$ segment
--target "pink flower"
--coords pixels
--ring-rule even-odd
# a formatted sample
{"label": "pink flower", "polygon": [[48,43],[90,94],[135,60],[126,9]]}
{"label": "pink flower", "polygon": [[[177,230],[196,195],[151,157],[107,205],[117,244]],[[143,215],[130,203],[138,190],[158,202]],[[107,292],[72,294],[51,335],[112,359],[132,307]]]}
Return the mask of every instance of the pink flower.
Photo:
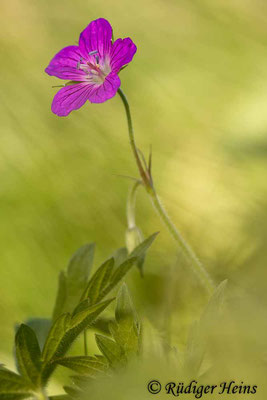
{"label": "pink flower", "polygon": [[118,74],[123,67],[131,61],[137,49],[135,45],[130,38],[118,39],[112,43],[112,28],[107,20],[100,18],[90,23],[87,27],[80,35],[78,46],[69,46],[64,48],[58,53],[53,58],[45,71],[48,74],[68,81],[63,88],[58,91],[53,100],[51,108],[53,112],[59,116],[66,116],[73,110],[79,109],[88,99],[92,103],[101,103],[115,96],[116,93],[121,83]]}

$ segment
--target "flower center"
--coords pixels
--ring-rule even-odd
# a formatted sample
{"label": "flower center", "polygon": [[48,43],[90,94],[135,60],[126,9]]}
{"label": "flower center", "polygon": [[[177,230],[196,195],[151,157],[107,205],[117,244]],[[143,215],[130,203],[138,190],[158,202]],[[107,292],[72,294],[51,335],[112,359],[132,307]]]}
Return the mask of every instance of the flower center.
{"label": "flower center", "polygon": [[88,60],[86,60],[82,58],[80,60],[77,64],[77,69],[82,70],[86,73],[86,79],[88,82],[100,85],[105,81],[106,76],[110,73],[111,69],[110,65],[110,61],[108,57],[99,57],[99,54],[97,50],[96,50],[89,53],[89,57]]}

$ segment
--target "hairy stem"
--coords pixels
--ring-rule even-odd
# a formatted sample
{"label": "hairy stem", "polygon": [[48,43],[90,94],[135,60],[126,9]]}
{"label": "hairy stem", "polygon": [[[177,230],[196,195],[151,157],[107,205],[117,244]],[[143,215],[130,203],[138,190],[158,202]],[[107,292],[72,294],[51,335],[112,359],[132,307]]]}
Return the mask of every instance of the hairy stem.
{"label": "hairy stem", "polygon": [[137,166],[139,170],[140,175],[142,179],[142,180],[146,185],[149,184],[150,179],[147,173],[143,167],[137,147],[135,141],[133,127],[132,121],[129,104],[125,95],[121,89],[119,87],[118,91],[118,95],[119,94],[121,98],[125,108],[127,119],[129,136],[130,140],[130,143]]}
{"label": "hairy stem", "polygon": [[214,289],[214,285],[206,270],[190,246],[185,240],[168,215],[164,209],[154,187],[150,171],[143,167],[135,141],[131,114],[129,104],[125,95],[121,89],[117,89],[124,106],[127,118],[130,143],[137,166],[142,180],[147,192],[148,193],[155,208],[165,225],[183,253],[186,257],[193,270],[200,280],[203,285],[209,293],[212,293]]}

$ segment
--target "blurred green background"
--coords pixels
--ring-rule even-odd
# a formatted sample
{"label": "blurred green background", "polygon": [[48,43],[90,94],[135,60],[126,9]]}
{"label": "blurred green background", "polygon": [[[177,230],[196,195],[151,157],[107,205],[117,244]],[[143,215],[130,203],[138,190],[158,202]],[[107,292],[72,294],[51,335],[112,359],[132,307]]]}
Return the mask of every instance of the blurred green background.
{"label": "blurred green background", "polygon": [[[124,245],[126,225],[125,207],[130,181],[116,175],[138,176],[128,141],[126,121],[122,104],[118,96],[101,105],[88,104],[65,119],[52,114],[50,104],[57,89],[50,87],[62,82],[46,75],[43,70],[58,50],[76,42],[82,29],[93,19],[104,16],[112,23],[115,38],[130,36],[137,45],[138,50],[133,62],[121,74],[122,86],[130,101],[138,146],[147,154],[151,143],[153,151],[153,174],[156,187],[168,212],[206,266],[216,283],[228,277],[232,298],[245,292],[248,299],[242,303],[243,311],[252,309],[246,321],[256,318],[258,331],[264,332],[261,324],[266,315],[266,297],[267,181],[266,177],[267,153],[267,4],[265,0],[195,0],[101,1],[1,0],[1,20],[0,48],[1,59],[0,158],[0,353],[2,361],[7,361],[12,348],[14,324],[32,316],[49,316],[54,303],[58,272],[67,265],[68,259],[78,247],[87,242],[95,241],[97,245],[96,266],[116,249]],[[184,343],[190,323],[200,315],[205,298],[195,277],[179,261],[175,245],[153,209],[145,193],[140,190],[137,203],[137,221],[146,236],[160,229],[160,235],[147,257],[145,278],[141,280],[136,269],[128,279],[137,306],[142,314],[151,317],[159,328],[164,325],[164,299],[171,283],[177,289],[166,307],[173,312],[173,343]]]}

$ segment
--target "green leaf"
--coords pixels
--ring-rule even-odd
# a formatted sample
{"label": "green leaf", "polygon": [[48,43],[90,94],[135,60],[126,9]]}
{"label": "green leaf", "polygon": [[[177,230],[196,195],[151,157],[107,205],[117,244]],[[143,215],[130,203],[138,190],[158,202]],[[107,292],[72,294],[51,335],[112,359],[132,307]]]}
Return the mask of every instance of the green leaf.
{"label": "green leaf", "polygon": [[45,365],[42,374],[44,384],[54,370],[56,366],[55,360],[64,356],[73,342],[83,330],[87,328],[98,316],[114,299],[110,299],[94,305],[87,308],[73,315],[72,317],[68,314],[61,316],[52,327],[43,351],[43,357]]}
{"label": "green leaf", "polygon": [[124,282],[121,287],[117,296],[117,302],[115,312],[115,317],[117,322],[120,323],[129,322],[130,324],[132,323],[136,323],[137,319],[137,315],[131,298],[126,284]]}
{"label": "green leaf", "polygon": [[124,277],[132,267],[135,263],[137,259],[135,258],[129,258],[118,267],[114,272],[110,278],[110,282],[109,283],[99,295],[99,299],[101,299],[105,297]]}
{"label": "green leaf", "polygon": [[58,288],[56,300],[53,312],[53,321],[55,321],[63,312],[65,306],[67,295],[67,280],[66,275],[64,271],[60,271],[58,279]]}
{"label": "green leaf", "polygon": [[85,302],[81,302],[75,309],[74,314],[79,310],[87,306],[85,298],[89,298],[91,305],[101,300],[120,282],[135,263],[143,257],[145,253],[151,245],[156,237],[157,233],[155,233],[145,240],[138,246],[135,249],[127,259],[125,259],[125,252],[128,251],[124,248],[117,250],[116,260],[118,263],[118,259],[123,259],[124,261],[116,267],[115,271],[113,273],[114,265],[114,259],[112,258],[103,263],[101,266],[95,273],[90,280],[83,294],[82,299]]}
{"label": "green leaf", "polygon": [[97,317],[114,299],[114,298],[107,300],[96,304],[91,306],[91,305],[79,312],[75,313],[71,319],[70,324],[70,329],[68,330],[77,330],[80,332],[79,333],[84,329],[88,327]]}
{"label": "green leaf", "polygon": [[75,253],[71,259],[68,267],[67,274],[68,278],[76,282],[80,282],[80,283],[84,284],[84,280],[87,280],[92,266],[94,254],[95,246],[94,242],[93,244],[87,244],[83,246]]}
{"label": "green leaf", "polygon": [[70,261],[66,273],[61,272],[59,276],[59,283],[57,296],[56,303],[54,309],[53,316],[53,320],[63,313],[68,312],[72,312],[74,307],[79,301],[84,291],[87,284],[89,274],[92,267],[94,254],[95,244],[86,244],[79,249],[73,256]]}
{"label": "green leaf", "polygon": [[143,242],[134,250],[136,257],[131,256],[118,266],[112,274],[114,263],[113,259],[107,260],[96,272],[91,279],[84,295],[92,296],[92,301],[99,301],[103,299],[124,277],[132,267],[150,246],[155,238],[157,234],[154,234]]}
{"label": "green leaf", "polygon": [[19,328],[16,334],[15,341],[16,353],[16,357],[19,371],[23,377],[33,384],[33,387],[38,387],[40,382],[41,366],[41,353],[37,338],[34,331],[28,326],[23,323]]}
{"label": "green leaf", "polygon": [[63,386],[63,388],[68,395],[72,398],[76,398],[80,397],[83,393],[81,390],[68,386]]}
{"label": "green leaf", "polygon": [[77,305],[72,314],[72,316],[73,316],[78,313],[86,309],[90,306],[91,306],[90,299],[86,298],[86,299],[82,301]]}
{"label": "green leaf", "polygon": [[47,336],[51,327],[52,323],[51,319],[41,318],[30,318],[24,323],[34,330],[35,333],[37,337],[41,350],[42,350],[43,347]]}
{"label": "green leaf", "polygon": [[94,323],[93,323],[91,327],[96,330],[100,332],[101,333],[109,334],[109,325],[113,320],[113,318],[105,317],[98,317]]}
{"label": "green leaf", "polygon": [[112,255],[115,261],[115,267],[119,266],[121,264],[126,260],[128,256],[128,252],[126,247],[124,247],[117,249]]}
{"label": "green leaf", "polygon": [[76,357],[66,357],[55,360],[56,363],[60,365],[70,369],[78,373],[85,375],[94,376],[102,372],[107,368],[106,364],[105,364],[94,357],[84,356],[78,356]]}
{"label": "green leaf", "polygon": [[126,284],[123,284],[118,294],[117,299],[117,303],[115,312],[116,322],[110,323],[110,331],[112,335],[115,340],[121,347],[126,357],[133,354],[138,354],[140,345],[140,325],[130,296],[127,288]]}
{"label": "green leaf", "polygon": [[0,369],[0,400],[17,400],[29,398],[33,396],[32,388],[28,381],[16,374],[6,369]]}
{"label": "green leaf", "polygon": [[154,241],[157,236],[159,232],[157,232],[153,234],[146,239],[131,252],[129,256],[131,257],[135,257],[140,258],[138,257],[143,257]]}
{"label": "green leaf", "polygon": [[75,376],[70,376],[70,378],[73,384],[78,388],[82,390],[88,390],[89,383],[94,379],[96,378],[91,376],[85,375],[73,375]]}
{"label": "green leaf", "polygon": [[70,324],[70,320],[71,318],[69,314],[63,314],[58,318],[52,326],[49,333],[43,349],[42,355],[43,363],[47,363],[52,360],[56,353],[58,348],[63,340],[64,336],[65,335]]}
{"label": "green leaf", "polygon": [[111,366],[115,367],[125,362],[125,359],[122,351],[120,346],[114,341],[108,337],[96,334],[95,336],[98,347],[102,353],[107,359],[109,362]]}
{"label": "green leaf", "polygon": [[108,361],[105,356],[104,356],[101,354],[95,354],[95,356],[98,360],[104,364],[108,365]]}
{"label": "green leaf", "polygon": [[66,394],[61,394],[63,395],[57,395],[48,397],[49,400],[71,400],[71,397],[70,396]]}
{"label": "green leaf", "polygon": [[98,300],[101,293],[108,283],[112,273],[114,265],[114,258],[110,258],[101,265],[97,270],[90,280],[86,289],[83,295],[83,299],[88,298],[90,299],[90,303],[93,304],[97,303]]}

